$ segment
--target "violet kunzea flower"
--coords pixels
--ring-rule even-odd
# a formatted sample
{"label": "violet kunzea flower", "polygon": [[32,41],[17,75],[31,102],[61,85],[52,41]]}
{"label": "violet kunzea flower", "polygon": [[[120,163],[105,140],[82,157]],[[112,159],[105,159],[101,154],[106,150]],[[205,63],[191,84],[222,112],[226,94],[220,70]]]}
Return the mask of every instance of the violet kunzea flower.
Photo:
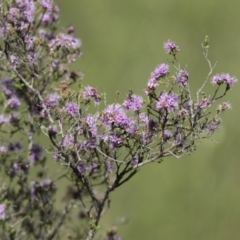
{"label": "violet kunzea flower", "polygon": [[14,143],[10,143],[8,147],[8,151],[17,153],[21,151],[22,150],[22,146],[20,142],[16,142]]}
{"label": "violet kunzea flower", "polygon": [[174,134],[175,142],[176,145],[177,143],[178,147],[183,147],[184,146],[186,141],[182,139],[182,137],[180,133],[176,131]]}
{"label": "violet kunzea flower", "polygon": [[110,135],[109,138],[110,143],[110,147],[115,149],[116,148],[122,143],[122,140],[120,136],[116,134],[112,135]]}
{"label": "violet kunzea flower", "polygon": [[83,174],[87,172],[88,168],[86,164],[80,163],[82,164],[78,164],[77,168],[80,173]]}
{"label": "violet kunzea flower", "polygon": [[39,4],[47,11],[52,11],[53,7],[53,0],[39,0]]}
{"label": "violet kunzea flower", "polygon": [[179,99],[177,95],[174,93],[162,93],[157,102],[155,107],[159,110],[168,110],[166,111],[171,112],[178,108]]}
{"label": "violet kunzea flower", "polygon": [[57,126],[55,125],[51,126],[49,129],[49,133],[51,136],[55,136],[58,132]]}
{"label": "violet kunzea flower", "polygon": [[42,149],[43,151],[42,147],[37,144],[33,144],[31,151],[30,159],[29,159],[32,164],[35,163],[40,160],[40,159],[42,155]]}
{"label": "violet kunzea flower", "polygon": [[15,26],[20,26],[20,28],[24,28],[24,24],[25,25],[28,23],[32,23],[34,20],[36,8],[35,9],[34,1],[28,1],[20,0],[16,0],[16,4],[9,9],[8,18],[9,21],[14,23],[17,25]]}
{"label": "violet kunzea flower", "polygon": [[99,169],[99,167],[97,163],[92,163],[91,166],[91,171],[92,173],[96,173]]}
{"label": "violet kunzea flower", "polygon": [[96,148],[98,143],[95,138],[91,138],[91,139],[83,141],[79,141],[78,143],[78,147],[77,148],[79,152],[86,152],[88,151]]}
{"label": "violet kunzea flower", "polygon": [[85,120],[85,121],[89,127],[90,131],[92,135],[92,136],[96,136],[97,134],[96,118],[92,115],[88,115]]}
{"label": "violet kunzea flower", "polygon": [[132,111],[137,111],[141,109],[142,108],[143,100],[141,96],[131,95],[129,95],[127,99],[124,101],[123,105],[127,110]]}
{"label": "violet kunzea flower", "polygon": [[13,79],[9,78],[5,78],[5,79],[0,80],[0,87],[2,91],[7,97],[8,98],[13,95],[16,95],[16,90],[14,88],[13,83],[14,83]]}
{"label": "violet kunzea flower", "polygon": [[177,74],[176,80],[178,85],[182,86],[186,86],[188,82],[188,75],[189,75],[187,71],[185,70],[180,70]]}
{"label": "violet kunzea flower", "polygon": [[69,134],[65,135],[65,136],[62,141],[62,144],[60,144],[64,147],[69,147],[73,145],[74,143],[74,138],[72,134]]}
{"label": "violet kunzea flower", "polygon": [[189,114],[188,110],[184,108],[180,110],[179,109],[178,115],[184,117],[188,116]]}
{"label": "violet kunzea flower", "polygon": [[131,160],[131,164],[133,165],[137,165],[139,161],[138,157],[136,156],[134,156]]}
{"label": "violet kunzea flower", "polygon": [[6,217],[5,208],[5,204],[0,204],[0,220],[4,220]]}
{"label": "violet kunzea flower", "polygon": [[0,146],[0,153],[4,153],[8,152],[8,149],[4,146]]}
{"label": "violet kunzea flower", "polygon": [[40,183],[39,183],[35,181],[32,182],[32,186],[30,190],[30,192],[32,200],[37,201],[40,199],[44,201],[45,201],[49,200],[47,195],[52,193],[55,192],[56,188],[56,187],[53,181],[49,179],[47,179]]}
{"label": "violet kunzea flower", "polygon": [[217,85],[215,84],[220,85],[224,83],[226,84],[228,89],[232,87],[233,87],[233,86],[237,81],[238,80],[234,77],[231,77],[228,73],[224,73],[220,74],[213,76],[212,81],[211,80],[212,84]]}
{"label": "violet kunzea flower", "polygon": [[60,97],[58,94],[54,93],[52,95],[51,93],[45,101],[45,105],[48,107],[53,107],[57,105],[58,105],[58,101]]}
{"label": "violet kunzea flower", "polygon": [[15,110],[17,110],[21,104],[21,103],[17,97],[15,96],[13,96],[9,99],[8,99],[7,103],[9,107],[10,107]]}
{"label": "violet kunzea flower", "polygon": [[94,100],[94,104],[97,105],[99,105],[100,101],[100,98],[98,94],[96,89],[90,86],[86,86],[83,92],[82,93],[83,99],[88,100]]}
{"label": "violet kunzea flower", "polygon": [[151,78],[152,80],[152,78],[157,80],[162,77],[166,76],[166,75],[169,71],[169,66],[166,64],[160,64],[162,65],[158,65],[151,74],[150,80]]}
{"label": "violet kunzea flower", "polygon": [[76,49],[80,47],[81,45],[81,41],[79,39],[75,38],[70,35],[65,35],[67,34],[59,33],[56,38],[51,41],[49,45],[50,47],[50,49],[54,50],[56,48],[60,47],[64,47],[68,49]]}
{"label": "violet kunzea flower", "polygon": [[86,146],[87,149],[95,149],[96,148],[98,143],[95,138],[91,138],[91,139],[87,141]]}
{"label": "violet kunzea flower", "polygon": [[141,121],[142,122],[147,126],[148,126],[149,122],[149,118],[145,113],[141,113],[139,116],[139,118]]}
{"label": "violet kunzea flower", "polygon": [[164,43],[164,48],[167,53],[175,55],[176,53],[180,51],[180,48],[173,42],[169,40],[168,41]]}
{"label": "violet kunzea flower", "polygon": [[227,102],[223,102],[222,104],[218,105],[217,110],[220,112],[222,112],[226,110],[231,109],[231,104]]}
{"label": "violet kunzea flower", "polygon": [[65,107],[65,111],[70,115],[73,117],[77,116],[79,112],[79,108],[77,104],[75,103],[67,103]]}
{"label": "violet kunzea flower", "polygon": [[166,140],[170,139],[172,137],[172,133],[168,130],[164,130],[163,133],[163,138]]}
{"label": "violet kunzea flower", "polygon": [[8,124],[9,122],[9,118],[6,117],[2,115],[0,115],[0,125],[4,124]]}
{"label": "violet kunzea flower", "polygon": [[44,14],[41,14],[39,17],[44,26],[47,26],[52,23],[57,21],[58,19],[58,14],[57,14],[59,11],[58,7],[55,5],[54,5],[52,0],[42,0],[38,3],[40,3],[44,9]]}
{"label": "violet kunzea flower", "polygon": [[[155,89],[157,87],[158,83],[156,79],[157,78],[152,77],[148,80],[148,84],[147,85],[149,89]],[[148,92],[146,92],[146,95],[148,95]]]}
{"label": "violet kunzea flower", "polygon": [[43,14],[39,15],[41,16],[39,17],[44,26],[48,26],[49,25],[53,22],[56,22],[57,21],[59,17],[58,18],[58,14],[56,14],[58,11],[58,9],[53,9],[56,11],[52,12],[48,12],[48,11]]}
{"label": "violet kunzea flower", "polygon": [[154,120],[153,119],[149,119],[148,126],[148,130],[151,132],[155,131],[158,127],[159,124]]}
{"label": "violet kunzea flower", "polygon": [[109,127],[113,124],[118,127],[120,127],[126,130],[128,130],[133,124],[134,126],[134,120],[131,118],[127,116],[122,107],[120,104],[114,104],[110,105],[104,110],[102,115],[100,118],[100,119],[103,123],[105,126],[109,126]]}
{"label": "violet kunzea flower", "polygon": [[209,133],[213,133],[217,131],[218,130],[220,126],[220,122],[218,121],[212,121],[210,124],[205,127],[205,131]]}
{"label": "violet kunzea flower", "polygon": [[197,106],[202,109],[205,109],[211,106],[212,104],[212,100],[206,97],[203,97],[199,103],[197,103]]}

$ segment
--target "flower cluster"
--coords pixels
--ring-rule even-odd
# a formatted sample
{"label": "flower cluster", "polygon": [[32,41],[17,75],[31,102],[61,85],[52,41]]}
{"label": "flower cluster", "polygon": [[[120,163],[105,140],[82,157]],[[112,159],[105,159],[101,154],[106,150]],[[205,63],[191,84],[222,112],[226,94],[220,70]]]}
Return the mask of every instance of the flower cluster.
{"label": "flower cluster", "polygon": [[188,78],[189,76],[188,72],[184,70],[180,70],[177,75],[176,80],[179,85],[186,86],[188,82]]}
{"label": "flower cluster", "polygon": [[173,42],[169,40],[168,41],[164,43],[164,48],[167,53],[172,54],[173,54],[174,57],[178,51],[179,53],[180,49],[174,42]]}
{"label": "flower cluster", "polygon": [[233,87],[233,86],[237,81],[238,80],[234,77],[232,77],[227,73],[223,73],[221,74],[220,74],[213,76],[212,80],[212,84],[216,85],[220,85],[224,83],[226,84],[227,89]]}
{"label": "flower cluster", "polygon": [[169,113],[173,111],[178,108],[178,104],[179,100],[178,96],[174,93],[162,93],[158,100],[156,104],[156,109],[161,110],[167,110]]}

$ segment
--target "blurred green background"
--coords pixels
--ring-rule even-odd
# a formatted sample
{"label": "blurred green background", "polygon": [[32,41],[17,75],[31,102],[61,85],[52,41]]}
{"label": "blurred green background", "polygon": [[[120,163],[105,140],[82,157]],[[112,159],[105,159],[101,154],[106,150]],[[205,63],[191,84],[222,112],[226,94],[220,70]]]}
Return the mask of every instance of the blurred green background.
{"label": "blurred green background", "polygon": [[[190,74],[190,83],[193,90],[197,89],[205,79],[209,69],[207,64],[202,55],[201,43],[207,34],[210,38],[210,51],[209,56],[212,62],[218,61],[215,73],[228,72],[240,79],[240,27],[240,2],[236,0],[204,0],[200,1],[184,0],[143,0],[139,1],[127,0],[79,0],[75,1],[57,0],[57,4],[60,6],[61,26],[71,24],[76,27],[76,36],[82,39],[83,57],[74,65],[85,73],[84,82],[98,88],[100,92],[106,91],[109,102],[114,101],[118,89],[121,93],[121,97],[125,96],[129,89],[134,89],[136,93],[142,94],[151,71],[160,63],[166,62],[168,57],[163,50],[163,42],[170,39],[176,42],[180,47],[179,59],[182,67],[186,66]],[[203,141],[194,154],[180,159],[168,158],[161,164],[152,164],[142,169],[137,176],[112,194],[112,202],[110,211],[106,214],[101,223],[102,228],[109,228],[113,222],[118,225],[125,217],[128,223],[119,225],[119,232],[123,240],[142,240],[149,239],[156,240],[160,239],[167,240],[231,240],[240,239],[240,159],[239,128],[240,116],[238,94],[239,84],[224,98],[231,102],[234,109],[223,115],[223,126],[214,137],[217,142]],[[214,89],[209,84],[209,91]]]}

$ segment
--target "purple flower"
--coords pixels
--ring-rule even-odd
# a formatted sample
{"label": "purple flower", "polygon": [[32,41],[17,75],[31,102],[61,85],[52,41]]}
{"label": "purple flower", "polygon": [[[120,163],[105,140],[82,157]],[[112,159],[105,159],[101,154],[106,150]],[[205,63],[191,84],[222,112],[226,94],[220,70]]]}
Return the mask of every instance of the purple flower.
{"label": "purple flower", "polygon": [[86,172],[88,169],[87,165],[82,163],[80,164],[78,164],[77,168],[80,173],[82,174],[86,173]]}
{"label": "purple flower", "polygon": [[111,135],[109,138],[110,143],[111,147],[115,149],[116,148],[122,143],[122,140],[120,136],[115,134],[116,135]]}
{"label": "purple flower", "polygon": [[228,89],[232,87],[233,87],[233,86],[237,81],[238,80],[234,77],[232,77],[227,73],[224,73],[220,74],[213,76],[212,80],[212,84],[216,85],[214,84],[220,85],[224,83],[226,84]]}
{"label": "purple flower", "polygon": [[32,181],[32,186],[30,190],[32,200],[34,200],[36,201],[40,199],[45,202],[45,201],[49,201],[48,197],[48,193],[51,193],[55,191],[55,189],[56,189],[53,181],[49,179],[47,179],[40,183],[34,181],[33,183]]}
{"label": "purple flower", "polygon": [[180,70],[177,75],[176,82],[177,80],[178,85],[182,86],[186,86],[188,82],[188,76],[189,76],[188,72],[184,70]]}
{"label": "purple flower", "polygon": [[9,21],[13,22],[17,22],[17,20],[19,20],[21,16],[20,9],[15,7],[11,7],[9,10],[7,17]]}
{"label": "purple flower", "polygon": [[166,140],[170,139],[172,137],[172,133],[168,130],[164,130],[163,133],[163,138]]}
{"label": "purple flower", "polygon": [[150,141],[151,140],[151,136],[145,131],[142,131],[141,135],[141,139],[143,143],[146,143]]}
{"label": "purple flower", "polygon": [[52,40],[51,39],[50,45],[50,49],[54,50],[56,48],[60,47],[64,47],[68,49],[76,49],[80,47],[81,46],[81,42],[80,40],[73,37],[72,36],[61,33],[59,34],[58,34],[56,38]]}
{"label": "purple flower", "polygon": [[0,204],[0,220],[4,220],[6,217],[5,208],[5,204]]}
{"label": "purple flower", "polygon": [[30,161],[32,164],[35,163],[40,160],[42,153],[42,147],[37,144],[33,144],[31,151],[30,160]]}
{"label": "purple flower", "polygon": [[199,108],[204,109],[211,106],[212,104],[212,103],[211,99],[207,98],[208,97],[203,97],[199,103],[197,105]]}
{"label": "purple flower", "polygon": [[[19,6],[17,6],[20,10],[21,8],[21,12],[20,12],[22,16],[21,16],[20,20],[23,20],[29,23],[33,22],[35,13],[36,8],[35,10],[35,8],[34,1],[28,0],[16,0],[17,5]],[[19,22],[22,23],[24,24],[24,22]],[[17,20],[19,19],[15,19],[15,21]]]}
{"label": "purple flower", "polygon": [[166,76],[166,75],[169,71],[169,66],[166,64],[161,64],[160,66],[159,64],[151,74],[150,80],[152,78],[157,80],[158,79],[162,77]]}
{"label": "purple flower", "polygon": [[55,136],[57,133],[58,132],[57,127],[58,126],[54,125],[50,127],[49,130],[49,134],[53,136]]}
{"label": "purple flower", "polygon": [[139,161],[138,157],[134,156],[131,160],[131,164],[133,165],[137,165]]}
{"label": "purple flower", "polygon": [[9,122],[9,118],[6,117],[2,115],[0,115],[0,125],[4,124],[8,124]]}
{"label": "purple flower", "polygon": [[85,120],[88,125],[90,129],[90,131],[92,135],[92,136],[96,136],[97,135],[97,131],[96,120],[94,116],[90,115],[88,115]]}
{"label": "purple flower", "polygon": [[0,153],[4,153],[8,152],[8,149],[4,146],[0,146]]}
{"label": "purple flower", "polygon": [[10,98],[7,102],[7,103],[12,109],[17,110],[21,104],[19,100],[16,96],[14,96]]}
{"label": "purple flower", "polygon": [[210,133],[214,133],[215,132],[219,129],[220,123],[215,123],[217,124],[210,124],[206,126],[205,131]]}
{"label": "purple flower", "polygon": [[47,26],[51,24],[52,22],[56,22],[58,19],[59,18],[57,14],[53,12],[45,12],[45,13],[40,15],[39,17],[40,19],[43,24],[43,25]]}
{"label": "purple flower", "polygon": [[19,157],[16,162],[15,162],[8,168],[7,173],[11,178],[13,178],[17,175],[15,174],[21,173],[19,174],[23,173],[26,174],[28,173],[29,165],[28,163],[24,163],[21,157]]}
{"label": "purple flower", "polygon": [[148,126],[148,130],[151,132],[156,131],[156,130],[158,127],[158,123],[152,119],[149,119]]}
{"label": "purple flower", "polygon": [[92,163],[91,167],[91,171],[92,173],[96,173],[98,170],[99,169],[98,164],[94,163]]}
{"label": "purple flower", "polygon": [[84,132],[82,127],[80,126],[79,126],[76,128],[77,132],[78,135],[82,135]]}
{"label": "purple flower", "polygon": [[91,139],[87,141],[86,146],[87,149],[95,149],[97,145],[96,139],[95,138],[91,138]]}
{"label": "purple flower", "polygon": [[164,43],[164,48],[166,52],[170,54],[174,54],[174,55],[181,50],[180,49],[174,42],[173,42],[169,40],[168,41]]}
{"label": "purple flower", "polygon": [[73,103],[67,103],[65,107],[65,111],[73,117],[77,116],[79,112],[79,108],[77,104]]}
{"label": "purple flower", "polygon": [[34,1],[30,1],[25,9],[25,11],[23,13],[26,21],[30,23],[32,23],[34,20],[35,14],[35,10],[36,12],[35,6],[33,2]]}
{"label": "purple flower", "polygon": [[95,104],[95,105],[99,105],[100,101],[100,98],[98,94],[96,89],[90,86],[86,86],[82,94],[83,98],[83,99],[88,100],[89,100],[93,99]]}
{"label": "purple flower", "polygon": [[51,12],[53,9],[53,1],[51,0],[39,0],[39,4],[47,11]]}
{"label": "purple flower", "polygon": [[181,134],[179,132],[175,132],[174,134],[175,142],[176,143],[178,147],[183,147],[185,144],[185,142],[182,138]]}
{"label": "purple flower", "polygon": [[181,116],[185,117],[189,115],[189,114],[188,110],[183,108],[184,109],[181,109],[178,113],[179,116]]}
{"label": "purple flower", "polygon": [[132,119],[127,116],[122,107],[120,104],[113,104],[111,105],[110,105],[104,110],[102,115],[100,118],[100,119],[105,125],[110,127],[113,124],[120,127],[124,128],[128,128],[134,123]]}
{"label": "purple flower", "polygon": [[5,95],[9,98],[10,96],[15,94],[15,90],[13,86],[13,79],[7,78],[0,80],[0,87]]}
{"label": "purple flower", "polygon": [[124,101],[123,105],[127,110],[132,111],[137,111],[141,109],[142,107],[143,101],[142,97],[134,95],[129,95],[127,99]]}
{"label": "purple flower", "polygon": [[149,118],[145,113],[141,113],[139,116],[139,118],[147,127],[149,123]]}
{"label": "purple flower", "polygon": [[86,141],[79,141],[78,146],[77,148],[79,152],[85,152],[90,150],[95,149],[98,143],[95,138],[92,138]]}
{"label": "purple flower", "polygon": [[14,145],[14,143],[10,143],[8,147],[8,151],[17,153],[21,151],[22,150],[22,146],[20,142],[16,142]]}
{"label": "purple flower", "polygon": [[58,105],[58,101],[60,97],[58,94],[54,93],[52,95],[51,93],[45,101],[45,105],[48,107],[53,107],[57,105]]}
{"label": "purple flower", "polygon": [[153,89],[155,89],[156,88],[158,84],[156,79],[154,76],[153,78],[151,77],[148,81],[148,85],[147,83],[148,88]]}
{"label": "purple flower", "polygon": [[159,99],[157,103],[156,104],[156,109],[161,110],[165,109],[169,112],[171,112],[178,108],[178,105],[179,99],[177,95],[173,93],[162,93],[162,94]]}
{"label": "purple flower", "polygon": [[227,102],[224,102],[218,106],[217,109],[218,111],[222,112],[226,110],[231,109],[231,104]]}
{"label": "purple flower", "polygon": [[74,145],[74,138],[72,134],[69,134],[65,135],[65,136],[62,141],[62,144],[60,144],[64,147],[69,147],[73,145]]}

